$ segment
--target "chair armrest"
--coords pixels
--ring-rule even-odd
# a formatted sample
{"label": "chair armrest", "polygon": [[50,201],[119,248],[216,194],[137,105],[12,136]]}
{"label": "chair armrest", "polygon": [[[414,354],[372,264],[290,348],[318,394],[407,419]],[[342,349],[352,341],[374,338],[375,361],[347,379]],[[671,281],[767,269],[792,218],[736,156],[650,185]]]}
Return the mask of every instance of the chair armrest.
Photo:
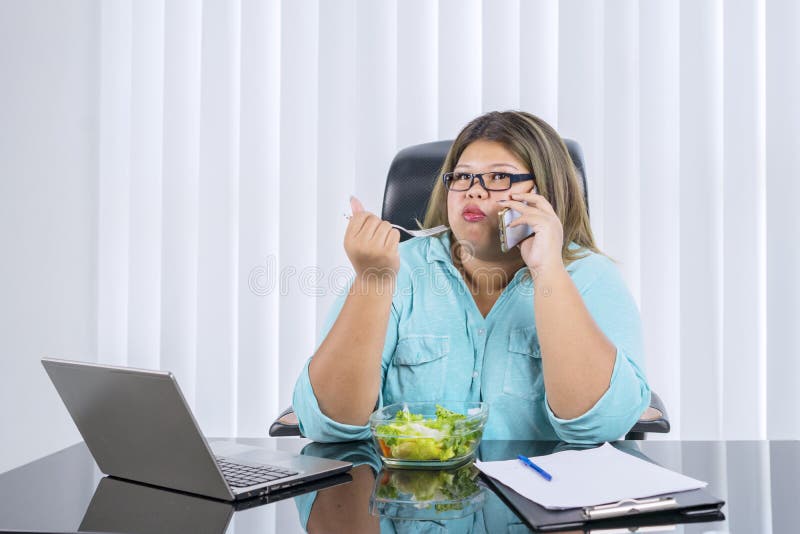
{"label": "chair armrest", "polygon": [[645,411],[637,422],[630,431],[632,433],[643,433],[647,432],[662,433],[668,433],[670,430],[670,425],[668,415],[665,407],[661,399],[655,392],[651,392],[651,398],[650,405]]}
{"label": "chair armrest", "polygon": [[302,436],[299,426],[298,420],[292,406],[290,406],[280,413],[280,414],[270,426],[268,432],[270,437],[281,437],[292,436],[290,437]]}

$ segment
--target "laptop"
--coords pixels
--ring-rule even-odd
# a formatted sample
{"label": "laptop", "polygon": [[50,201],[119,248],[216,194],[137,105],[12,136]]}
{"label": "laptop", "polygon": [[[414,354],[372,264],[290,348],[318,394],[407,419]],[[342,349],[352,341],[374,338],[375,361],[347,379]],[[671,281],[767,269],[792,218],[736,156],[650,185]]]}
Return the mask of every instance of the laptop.
{"label": "laptop", "polygon": [[42,363],[102,473],[118,478],[228,501],[236,501],[278,492],[325,477],[344,473],[352,467],[351,463],[237,444],[226,441],[208,443],[199,428],[172,373],[82,362],[43,358]]}

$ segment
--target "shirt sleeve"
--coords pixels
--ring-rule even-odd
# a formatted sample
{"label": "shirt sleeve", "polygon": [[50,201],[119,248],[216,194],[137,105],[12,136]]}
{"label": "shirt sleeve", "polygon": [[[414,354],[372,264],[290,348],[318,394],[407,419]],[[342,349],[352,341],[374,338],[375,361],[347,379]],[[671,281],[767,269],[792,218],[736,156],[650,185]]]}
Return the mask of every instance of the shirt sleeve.
{"label": "shirt sleeve", "polygon": [[[322,412],[310,380],[308,369],[311,358],[305,364],[294,388],[292,404],[299,423],[300,429],[303,435],[312,440],[322,442],[335,442],[370,439],[369,425],[360,426],[345,424],[332,419]],[[383,384],[389,362],[397,343],[398,316],[393,302],[391,309],[382,356],[381,385],[376,409],[383,407]],[[336,299],[330,311],[322,331],[317,348],[329,333],[344,305],[349,289]]]}
{"label": "shirt sleeve", "polygon": [[573,443],[597,443],[619,439],[629,431],[650,403],[650,389],[645,376],[642,331],[638,309],[624,282],[618,269],[611,260],[604,256],[596,254],[579,261],[583,263],[572,272],[573,281],[582,295],[585,305],[598,326],[616,348],[616,357],[609,387],[600,399],[585,413],[575,419],[560,419],[552,412],[545,396],[546,413],[560,439]]}

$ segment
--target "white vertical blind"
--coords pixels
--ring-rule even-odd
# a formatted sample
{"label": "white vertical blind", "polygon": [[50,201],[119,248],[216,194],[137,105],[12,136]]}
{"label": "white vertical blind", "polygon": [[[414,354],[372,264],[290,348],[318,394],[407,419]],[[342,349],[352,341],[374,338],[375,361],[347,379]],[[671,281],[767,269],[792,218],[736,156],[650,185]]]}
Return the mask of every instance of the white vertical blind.
{"label": "white vertical blind", "polygon": [[422,142],[439,140],[438,131],[439,44],[438,37],[438,3],[427,0],[400,0],[397,4],[397,144],[400,148]]}
{"label": "white vertical blind", "polygon": [[[319,74],[319,5],[315,0],[286,1],[281,4],[280,140],[279,173],[272,182],[279,200],[277,233],[279,240],[278,266],[279,270],[279,306],[277,316],[273,318],[279,324],[279,397],[285,404],[289,401],[294,382],[307,358],[314,349],[316,302],[314,296],[298,290],[298,273],[317,263],[316,244],[319,240],[317,229],[317,182],[336,178],[328,176],[318,176]],[[332,240],[335,236],[321,236]],[[271,420],[265,417],[264,425]]]}
{"label": "white vertical blind", "polygon": [[639,23],[638,1],[634,0],[614,0],[606,3],[604,44],[605,54],[603,72],[604,83],[603,102],[605,117],[603,124],[604,175],[608,181],[603,197],[603,205],[606,213],[615,215],[604,217],[604,250],[616,260],[635,300],[640,303],[640,243],[640,213],[639,208],[641,175],[640,171],[639,90],[639,34],[637,30]]}
{"label": "white vertical blind", "polygon": [[280,88],[277,82],[280,78],[281,11],[279,1],[243,0],[241,8],[241,30],[240,135],[239,152],[240,162],[239,185],[239,262],[236,280],[238,299],[238,353],[232,356],[238,359],[237,396],[237,434],[247,436],[258,436],[264,433],[263,413],[278,411],[279,362],[278,292],[269,289],[269,284],[275,284],[279,238],[275,229],[279,227],[279,203],[276,179],[280,174]]}
{"label": "white vertical blind", "polygon": [[240,63],[240,5],[238,1],[206,0],[203,4],[202,35],[198,203],[198,234],[196,411],[200,423],[208,435],[225,435],[236,432],[236,403],[238,296],[238,215]]}
{"label": "white vertical blind", "polygon": [[681,367],[680,292],[676,290],[680,285],[680,226],[677,215],[680,211],[679,138],[680,81],[679,54],[679,4],[671,0],[640,3],[639,38],[639,91],[640,97],[639,156],[640,200],[636,203],[640,208],[641,284],[641,306],[648,378],[668,408],[673,430],[670,435],[677,440],[681,435]]}
{"label": "white vertical blind", "polygon": [[357,76],[356,53],[357,0],[320,3],[319,56],[319,86],[324,89],[319,93],[318,126],[318,145],[316,223],[318,235],[329,237],[317,239],[317,262],[303,267],[318,269],[316,289],[319,293],[314,333],[320,331],[336,296],[336,289],[345,286],[349,277],[348,262],[342,244],[347,221],[342,215],[349,212],[349,195],[356,193],[356,131],[357,96],[353,88]]}
{"label": "white vertical blind", "polygon": [[472,119],[479,115],[482,108],[482,70],[483,66],[482,49],[482,7],[481,0],[439,0],[438,32],[439,124],[438,132],[440,139],[452,139]]}
{"label": "white vertical blind", "polygon": [[161,273],[163,121],[164,53],[164,3],[159,0],[147,0],[131,3],[131,83],[130,120],[129,249],[128,314],[128,364],[143,368],[155,368],[159,367],[161,317],[160,298]]}
{"label": "white vertical blind", "polygon": [[365,206],[379,212],[379,207],[382,199],[388,165],[396,150],[397,121],[404,119],[397,116],[397,6],[395,1],[376,2],[369,0],[358,0],[356,19],[356,84],[349,89],[355,90],[356,102],[354,117],[356,131],[355,162],[355,185]]}
{"label": "white vertical blind", "polygon": [[482,7],[482,89],[482,111],[520,109],[520,57],[521,53],[520,38],[520,0],[483,0]]}
{"label": "white vertical blind", "polygon": [[[599,246],[603,248],[605,182],[604,177],[604,93],[603,69],[605,64],[604,55],[604,2],[585,3],[578,0],[563,0],[560,4],[558,19],[558,73],[558,131],[563,136],[577,140],[583,147],[586,165],[590,213],[593,230]],[[530,109],[532,113],[536,114],[536,109]]]}
{"label": "white vertical blind", "polygon": [[674,289],[680,293],[680,380],[682,401],[681,430],[683,438],[693,437],[713,439],[721,436],[723,412],[721,407],[723,362],[721,350],[721,326],[722,316],[721,295],[722,281],[725,275],[722,262],[722,149],[723,145],[722,110],[722,1],[700,2],[687,1],[680,3],[680,123],[679,170],[680,210],[674,220],[680,232],[680,286]]}
{"label": "white vertical blind", "polygon": [[202,4],[191,0],[165,2],[164,26],[163,169],[162,214],[161,331],[161,365],[175,374],[188,401],[194,406],[197,345],[197,308],[198,236],[198,190],[200,139],[201,49]]}
{"label": "white vertical blind", "polygon": [[767,361],[767,435],[772,438],[797,439],[800,435],[800,388],[798,382],[800,375],[800,281],[800,210],[796,209],[800,195],[800,122],[800,47],[800,5],[796,2],[780,2],[772,0],[766,3],[766,71],[765,75],[766,135],[766,217],[767,307],[766,311]]}
{"label": "white vertical blind", "polygon": [[128,326],[129,220],[129,194],[131,137],[130,131],[131,111],[131,44],[132,8],[130,2],[101,3],[100,32],[100,73],[98,191],[98,297],[97,353],[101,361],[121,364],[127,362]]}
{"label": "white vertical blind", "polygon": [[519,96],[520,108],[524,110],[535,110],[536,114],[554,127],[558,129],[559,61],[559,4],[557,0],[543,0],[534,2],[524,1],[519,2],[519,77],[520,85]]}
{"label": "white vertical blind", "polygon": [[[756,0],[736,0],[724,3],[723,94],[723,147],[724,151],[722,195],[723,291],[723,393],[723,438],[766,437],[765,346],[765,278],[766,261],[765,244],[764,89],[764,6]],[[750,413],[752,417],[740,418],[742,413]]]}
{"label": "white vertical blind", "polygon": [[174,370],[207,434],[263,435],[277,410],[289,402],[294,379],[313,350],[321,323],[350,270],[341,245],[349,194],[356,193],[370,210],[379,211],[386,172],[394,153],[408,145],[453,137],[464,124],[484,111],[519,107],[543,117],[583,146],[587,164],[591,218],[599,245],[616,260],[641,307],[649,377],[670,411],[674,438],[800,437],[798,352],[800,348],[799,217],[793,203],[800,192],[795,176],[800,174],[800,40],[800,10],[795,3],[776,0],[640,1],[392,1],[204,1],[123,0],[100,4],[98,270],[98,353],[101,360]]}

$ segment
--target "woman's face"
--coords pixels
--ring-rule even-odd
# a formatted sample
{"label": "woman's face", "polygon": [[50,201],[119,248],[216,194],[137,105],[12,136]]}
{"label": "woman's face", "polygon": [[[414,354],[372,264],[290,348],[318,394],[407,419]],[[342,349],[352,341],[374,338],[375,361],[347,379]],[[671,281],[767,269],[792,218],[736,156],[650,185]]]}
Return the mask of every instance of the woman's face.
{"label": "woman's face", "polygon": [[[505,256],[501,251],[498,230],[498,211],[503,208],[496,200],[509,199],[511,194],[530,192],[533,188],[534,182],[530,180],[512,184],[511,189],[503,191],[486,191],[476,179],[468,191],[449,191],[447,195],[448,219],[455,239],[469,246],[476,257],[489,260]],[[454,168],[455,172],[477,173],[496,172],[506,172],[514,174],[531,172],[529,168],[501,143],[487,140],[476,140],[466,147]]]}

